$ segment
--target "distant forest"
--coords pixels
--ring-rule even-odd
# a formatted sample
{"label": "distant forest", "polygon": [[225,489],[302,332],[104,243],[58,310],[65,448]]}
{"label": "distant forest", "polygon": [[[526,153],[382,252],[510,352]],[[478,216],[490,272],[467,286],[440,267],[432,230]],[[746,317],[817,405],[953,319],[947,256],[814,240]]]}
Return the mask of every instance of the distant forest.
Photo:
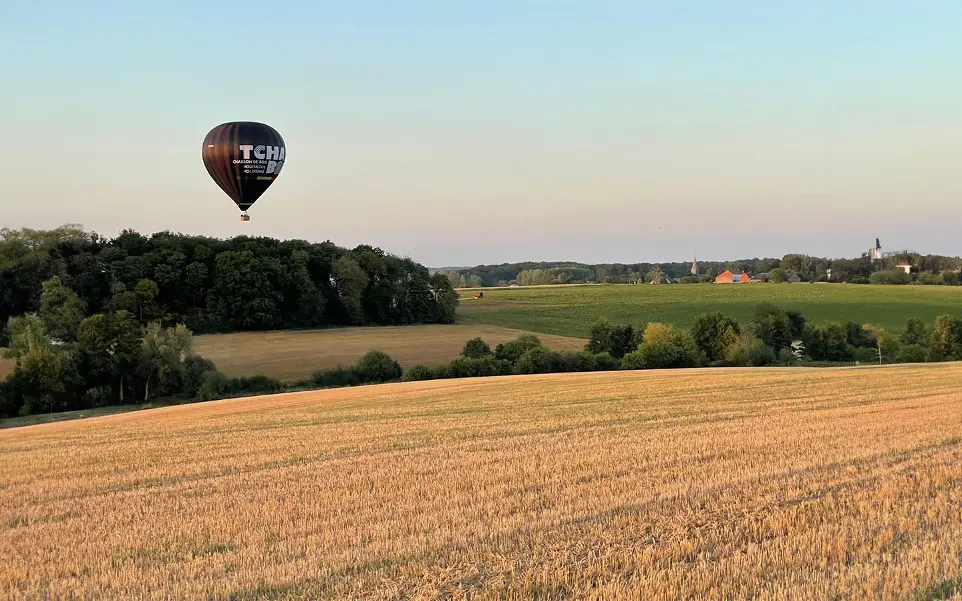
{"label": "distant forest", "polygon": [[[762,274],[772,282],[787,281],[795,274],[801,282],[844,282],[860,284],[903,284],[960,285],[961,258],[905,252],[895,254],[873,261],[867,256],[852,259],[842,258],[831,259],[799,254],[788,254],[781,258],[755,258],[724,262],[718,261],[697,261],[698,277],[691,275],[692,262],[587,264],[574,262],[528,262],[478,266],[458,269],[442,268],[435,272],[446,275],[456,288],[537,285],[578,283],[649,283],[653,281],[683,283],[708,283],[725,270],[757,276]],[[909,274],[895,266],[905,264],[911,265]]]}
{"label": "distant forest", "polygon": [[127,310],[143,325],[156,321],[167,327],[182,323],[195,333],[316,327],[334,325],[369,325],[454,322],[457,299],[449,281],[410,259],[397,257],[369,245],[345,249],[332,243],[240,236],[227,240],[165,232],[146,236],[128,229],[111,240],[69,225],[51,231],[0,229],[0,347],[5,343],[2,327],[12,318],[40,310],[44,283],[54,278],[79,298],[81,316]]}

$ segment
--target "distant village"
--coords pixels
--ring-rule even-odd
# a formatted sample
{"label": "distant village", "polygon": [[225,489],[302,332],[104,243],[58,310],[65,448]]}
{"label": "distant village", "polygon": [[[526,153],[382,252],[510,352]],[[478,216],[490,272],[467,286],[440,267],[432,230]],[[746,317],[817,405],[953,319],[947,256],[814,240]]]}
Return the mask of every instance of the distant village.
{"label": "distant village", "polygon": [[[736,272],[726,270],[714,277],[714,283],[725,284],[768,282],[771,278],[771,272],[763,272],[752,275],[748,273]],[[868,257],[872,262],[881,261],[890,256],[901,254],[907,254],[907,251],[891,252],[883,252],[878,238],[875,239],[875,246],[862,254],[863,258]],[[803,281],[797,274],[789,273],[784,276],[787,283],[802,283]],[[911,272],[912,265],[908,263],[898,263],[893,267],[907,274]],[[693,257],[690,273],[696,278],[699,274],[697,260]],[[670,283],[679,283],[682,278],[673,278],[666,280]],[[828,269],[828,280],[831,281],[831,269]],[[653,280],[651,284],[659,284],[659,281]]]}
{"label": "distant village", "polygon": [[433,271],[443,273],[458,288],[545,286],[567,284],[620,283],[635,285],[681,284],[811,283],[962,285],[962,258],[920,254],[909,250],[883,252],[879,239],[875,238],[874,245],[854,258],[831,259],[791,253],[781,257],[756,258],[733,261],[704,261],[700,264],[694,255],[691,262],[586,264],[567,262],[534,262],[481,265],[471,268],[441,268]]}

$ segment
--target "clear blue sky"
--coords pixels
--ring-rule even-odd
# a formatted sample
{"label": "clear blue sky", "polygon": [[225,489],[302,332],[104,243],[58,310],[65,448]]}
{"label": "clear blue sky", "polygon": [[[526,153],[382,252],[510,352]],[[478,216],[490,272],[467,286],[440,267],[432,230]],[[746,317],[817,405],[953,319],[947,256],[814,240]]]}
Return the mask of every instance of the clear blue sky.
{"label": "clear blue sky", "polygon": [[[5,139],[0,171],[0,227],[51,227],[71,221],[110,236],[127,226],[146,233],[167,229],[226,237],[240,233],[372,244],[434,266],[523,260],[660,261],[781,255],[788,251],[854,257],[881,238],[883,247],[962,255],[962,2],[773,1],[683,2],[536,2],[527,0],[366,2],[206,0],[161,2],[0,1],[0,108]],[[200,159],[201,141],[211,126],[230,120],[259,120],[278,128],[289,150],[283,175],[251,210],[252,222],[240,224],[237,209],[209,178]]]}

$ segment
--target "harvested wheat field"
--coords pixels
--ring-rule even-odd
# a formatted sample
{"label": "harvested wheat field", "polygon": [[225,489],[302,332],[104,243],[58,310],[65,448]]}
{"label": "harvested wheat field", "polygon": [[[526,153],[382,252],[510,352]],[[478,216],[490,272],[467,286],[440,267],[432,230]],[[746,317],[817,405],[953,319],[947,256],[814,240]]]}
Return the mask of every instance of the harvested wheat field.
{"label": "harvested wheat field", "polygon": [[680,370],[512,377],[396,384],[214,402],[0,431],[0,590],[4,599],[518,599],[933,599],[953,593],[962,575],[962,366],[958,363],[867,369]]}
{"label": "harvested wheat field", "polygon": [[[193,342],[198,354],[215,362],[219,370],[231,377],[264,375],[284,380],[293,380],[310,376],[316,370],[354,363],[371,349],[387,352],[405,369],[418,363],[434,366],[448,363],[458,355],[467,341],[479,335],[492,347],[529,332],[489,325],[412,325],[402,326],[356,327],[297,331],[251,332],[197,336]],[[588,340],[535,333],[552,350],[583,350]]]}

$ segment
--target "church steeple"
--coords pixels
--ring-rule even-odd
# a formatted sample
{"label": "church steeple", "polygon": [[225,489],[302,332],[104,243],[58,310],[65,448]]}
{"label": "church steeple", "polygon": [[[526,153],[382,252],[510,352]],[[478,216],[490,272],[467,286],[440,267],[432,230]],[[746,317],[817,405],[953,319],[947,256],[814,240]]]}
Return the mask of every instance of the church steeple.
{"label": "church steeple", "polygon": [[698,268],[695,254],[693,254],[693,260],[692,265],[690,271],[691,275],[697,276],[698,274]]}

